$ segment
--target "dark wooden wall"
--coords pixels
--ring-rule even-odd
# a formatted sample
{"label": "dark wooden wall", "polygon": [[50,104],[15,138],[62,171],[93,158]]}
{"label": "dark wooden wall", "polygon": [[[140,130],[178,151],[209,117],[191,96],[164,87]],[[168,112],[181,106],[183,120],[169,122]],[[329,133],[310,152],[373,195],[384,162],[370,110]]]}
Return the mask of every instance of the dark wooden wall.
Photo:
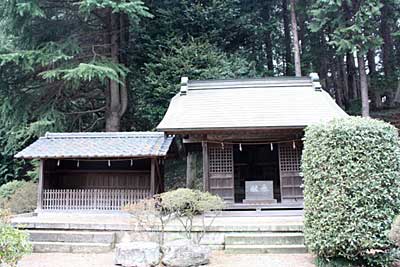
{"label": "dark wooden wall", "polygon": [[[85,160],[79,160],[79,165],[77,160],[52,160],[46,160],[44,168],[44,188],[47,189],[150,189],[150,165],[151,167],[150,159],[134,160],[131,166],[131,160],[117,161],[110,160],[110,166],[108,160],[89,161]],[[157,186],[157,191],[163,190],[161,186]],[[158,175],[156,175],[157,180],[156,184],[160,183]]]}

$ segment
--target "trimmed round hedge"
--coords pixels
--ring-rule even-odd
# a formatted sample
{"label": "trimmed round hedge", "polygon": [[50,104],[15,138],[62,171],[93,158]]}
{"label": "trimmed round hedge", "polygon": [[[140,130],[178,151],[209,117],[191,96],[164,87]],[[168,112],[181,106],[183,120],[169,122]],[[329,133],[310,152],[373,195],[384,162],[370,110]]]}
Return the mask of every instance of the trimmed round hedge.
{"label": "trimmed round hedge", "polygon": [[307,127],[305,131],[303,156],[302,157],[302,172],[304,177],[305,213],[305,237],[308,248],[318,256],[326,259],[343,258],[356,262],[374,266],[388,264],[383,262],[392,247],[388,235],[393,218],[399,213],[400,205],[400,154],[399,139],[397,129],[389,124],[378,120],[356,117],[334,120],[328,123],[321,124]]}

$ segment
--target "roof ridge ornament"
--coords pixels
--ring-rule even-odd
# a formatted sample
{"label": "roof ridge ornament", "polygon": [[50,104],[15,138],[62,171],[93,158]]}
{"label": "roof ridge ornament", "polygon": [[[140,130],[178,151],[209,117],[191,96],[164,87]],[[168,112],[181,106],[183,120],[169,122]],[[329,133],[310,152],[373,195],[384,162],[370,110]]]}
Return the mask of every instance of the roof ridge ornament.
{"label": "roof ridge ornament", "polygon": [[181,77],[181,82],[180,95],[187,95],[188,89],[188,81],[189,81],[188,77]]}
{"label": "roof ridge ornament", "polygon": [[314,72],[313,72],[309,74],[309,76],[311,79],[313,87],[315,91],[322,91],[322,86],[320,82],[319,81],[319,77],[318,73]]}

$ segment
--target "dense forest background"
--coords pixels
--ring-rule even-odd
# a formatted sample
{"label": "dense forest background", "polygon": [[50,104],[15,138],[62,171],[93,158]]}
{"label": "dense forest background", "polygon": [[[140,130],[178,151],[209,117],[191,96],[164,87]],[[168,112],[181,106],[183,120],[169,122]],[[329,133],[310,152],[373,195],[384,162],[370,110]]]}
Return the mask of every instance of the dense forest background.
{"label": "dense forest background", "polygon": [[22,179],[32,166],[13,159],[14,154],[47,131],[128,131],[153,130],[162,117],[170,100],[179,89],[180,76],[187,76],[191,79],[215,79],[249,77],[288,76],[318,72],[323,86],[348,113],[361,114],[362,92],[368,92],[372,115],[397,114],[400,101],[400,0],[271,0],[267,1],[249,0],[156,0],[2,0],[0,4],[0,184],[17,178]]}

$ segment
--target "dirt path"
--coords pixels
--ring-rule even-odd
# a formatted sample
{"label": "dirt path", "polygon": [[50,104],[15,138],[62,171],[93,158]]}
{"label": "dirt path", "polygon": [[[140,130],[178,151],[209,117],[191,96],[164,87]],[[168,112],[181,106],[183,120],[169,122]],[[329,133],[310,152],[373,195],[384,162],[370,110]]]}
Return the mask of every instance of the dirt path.
{"label": "dirt path", "polygon": [[[289,267],[315,267],[312,263],[313,257],[308,254],[277,254],[233,255],[225,254],[223,251],[213,252],[210,267]],[[54,253],[36,253],[23,258],[18,265],[18,267],[113,267],[113,253],[99,254],[76,254]]]}

